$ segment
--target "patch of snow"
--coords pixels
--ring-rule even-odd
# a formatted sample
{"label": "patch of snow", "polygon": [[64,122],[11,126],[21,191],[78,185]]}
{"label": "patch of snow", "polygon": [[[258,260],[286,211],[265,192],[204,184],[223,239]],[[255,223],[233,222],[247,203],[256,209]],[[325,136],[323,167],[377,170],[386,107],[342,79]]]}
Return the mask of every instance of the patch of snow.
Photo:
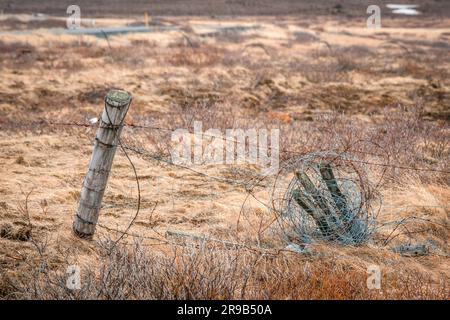
{"label": "patch of snow", "polygon": [[386,6],[393,11],[391,12],[395,14],[410,15],[418,15],[421,13],[415,9],[419,7],[419,5],[411,4],[412,5],[404,4],[387,4]]}

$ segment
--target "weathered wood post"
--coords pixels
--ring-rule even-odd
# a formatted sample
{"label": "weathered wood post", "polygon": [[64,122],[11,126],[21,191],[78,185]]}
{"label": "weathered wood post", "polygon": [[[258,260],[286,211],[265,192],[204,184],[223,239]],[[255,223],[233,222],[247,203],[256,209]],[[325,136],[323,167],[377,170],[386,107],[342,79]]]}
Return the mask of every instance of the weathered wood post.
{"label": "weathered wood post", "polygon": [[92,238],[94,234],[104,193],[123,125],[123,121],[125,117],[132,99],[130,93],[122,90],[110,90],[105,97],[105,105],[96,135],[95,140],[93,153],[89,164],[89,168],[84,180],[81,191],[78,209],[75,216],[73,227],[74,233],[81,238]]}
{"label": "weathered wood post", "polygon": [[150,26],[149,25],[149,18],[148,11],[145,11],[144,14],[144,22],[146,27]]}

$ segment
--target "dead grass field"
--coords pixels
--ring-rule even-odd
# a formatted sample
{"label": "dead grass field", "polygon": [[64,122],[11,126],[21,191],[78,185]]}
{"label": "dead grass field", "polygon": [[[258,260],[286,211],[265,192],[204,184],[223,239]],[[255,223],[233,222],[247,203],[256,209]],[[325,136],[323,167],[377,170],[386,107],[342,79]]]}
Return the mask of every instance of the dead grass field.
{"label": "dead grass field", "polygon": [[[256,16],[219,19],[222,25],[259,25],[258,29],[224,33],[204,32],[202,25],[219,23],[206,17],[164,18],[183,26],[183,32],[168,31],[101,38],[52,34],[43,26],[26,34],[0,34],[0,299],[16,298],[195,299],[449,299],[450,184],[449,172],[450,62],[449,49],[450,19],[413,20],[407,28],[390,19],[380,31],[368,30],[360,19],[338,20],[332,17],[305,19]],[[141,209],[129,232],[117,246],[112,245],[134,217],[137,199],[136,178],[123,152],[117,152],[100,216],[100,225],[93,241],[80,240],[72,234],[72,221],[91,152],[95,127],[57,126],[41,121],[88,123],[88,119],[100,116],[106,91],[116,86],[132,92],[134,99],[126,123],[145,123],[164,128],[190,127],[192,120],[202,120],[205,128],[280,128],[282,150],[304,154],[324,150],[355,152],[362,161],[388,164],[396,167],[365,166],[375,182],[382,175],[382,183],[378,189],[383,198],[378,217],[379,224],[406,218],[406,230],[389,224],[379,229],[369,243],[356,248],[320,243],[308,245],[310,254],[302,255],[284,250],[286,244],[274,234],[274,215],[269,209],[271,180],[254,189],[255,199],[247,200],[246,188],[206,177],[156,159],[169,159],[170,131],[124,128],[123,141],[128,145],[146,149],[153,158],[130,153],[140,178]],[[170,229],[245,244],[240,250],[229,250],[218,244],[179,246],[163,235]],[[248,165],[196,166],[195,170],[223,179],[245,180],[259,174],[256,167]],[[64,289],[66,266],[72,264],[81,265],[84,288],[78,291]],[[391,248],[404,243],[427,243],[431,254],[420,257],[403,257]],[[382,271],[382,292],[366,289],[367,265],[378,264]],[[0,32],[27,28],[13,20],[0,20]],[[141,18],[97,20],[98,25],[125,25]],[[411,171],[400,167],[424,168],[441,171]],[[396,237],[387,246],[382,242],[392,234]],[[282,161],[293,157],[291,152],[283,152]]]}

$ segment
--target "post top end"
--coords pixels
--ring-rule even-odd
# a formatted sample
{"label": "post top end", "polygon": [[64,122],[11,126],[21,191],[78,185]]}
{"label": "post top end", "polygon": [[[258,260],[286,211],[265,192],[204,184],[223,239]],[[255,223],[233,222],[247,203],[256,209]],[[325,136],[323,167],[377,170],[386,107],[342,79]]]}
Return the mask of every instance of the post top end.
{"label": "post top end", "polygon": [[107,93],[106,98],[105,102],[109,105],[115,107],[121,107],[126,105],[130,103],[131,99],[131,94],[126,91],[117,89],[112,89]]}

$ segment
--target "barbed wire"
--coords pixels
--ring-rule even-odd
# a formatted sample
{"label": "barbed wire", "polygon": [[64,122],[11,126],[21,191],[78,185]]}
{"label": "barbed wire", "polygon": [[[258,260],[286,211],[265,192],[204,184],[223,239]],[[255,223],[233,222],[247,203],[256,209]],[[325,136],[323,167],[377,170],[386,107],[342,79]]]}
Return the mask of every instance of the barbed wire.
{"label": "barbed wire", "polygon": [[[272,206],[265,203],[256,197],[253,192],[255,187],[268,177],[267,175],[263,176],[257,175],[247,179],[239,181],[208,174],[197,170],[187,165],[182,165],[160,156],[156,156],[147,150],[122,143],[120,137],[118,144],[132,166],[135,176],[138,189],[138,200],[136,213],[131,221],[125,230],[115,229],[98,223],[99,227],[109,231],[119,232],[122,235],[115,241],[116,245],[126,235],[159,241],[159,243],[165,243],[161,234],[158,238],[139,235],[129,232],[139,212],[141,194],[140,196],[139,178],[135,166],[128,154],[127,150],[144,157],[163,163],[190,171],[209,180],[212,180],[229,184],[235,187],[242,187],[247,193],[246,198],[241,206],[237,226],[238,227],[240,217],[244,210],[245,203],[249,197],[255,199],[266,208],[277,215],[282,216],[286,210],[274,206],[272,197]],[[343,163],[358,164],[362,165],[375,166],[405,170],[435,172],[446,174],[450,174],[450,171],[431,168],[421,168],[362,160],[355,157],[348,157],[348,153],[334,153],[333,157]],[[410,236],[411,232],[418,233],[423,231],[410,231],[404,226],[405,222],[413,220],[420,220],[438,224],[428,219],[417,217],[411,217],[378,225],[372,228],[372,231],[377,230],[389,224],[396,225],[383,242],[384,247],[395,238],[405,234]],[[18,124],[27,126],[34,125],[65,126],[71,126],[89,128],[97,128],[95,124],[71,121],[61,122],[44,119],[39,121],[29,122],[22,122]],[[128,123],[124,123],[120,126],[133,129],[154,130],[172,132],[176,129],[151,125]],[[286,149],[279,150],[278,151],[294,156],[294,164],[296,159],[314,156],[311,153],[307,154],[292,150]],[[249,144],[245,141],[214,135],[210,135],[206,133],[200,133],[204,136],[221,139],[227,142]],[[292,161],[287,161],[281,165],[277,175],[289,168],[292,169]],[[372,153],[359,150],[350,150],[351,153],[359,153],[380,156],[379,154]],[[406,228],[407,232],[400,232],[394,233],[401,227]],[[292,195],[293,190],[291,185],[286,193]],[[277,150],[271,146],[266,147],[273,151]],[[360,234],[365,236],[368,234],[364,232]],[[303,222],[303,229],[307,224]],[[342,244],[348,244],[345,240]],[[155,211],[156,205],[151,212]]]}
{"label": "barbed wire", "polygon": [[[359,163],[376,166],[387,167],[398,169],[416,171],[435,172],[439,173],[450,174],[450,170],[443,170],[431,168],[420,168],[408,166],[374,162],[359,159],[343,160],[344,161],[359,162]],[[59,126],[69,126],[95,128],[95,125],[86,123],[74,122],[59,122],[43,119],[39,121],[29,122],[25,122],[19,123],[25,125],[46,125],[44,124]],[[127,123],[123,123],[122,126],[125,127],[140,129],[148,129],[172,132],[180,128],[169,128],[156,126]],[[221,139],[225,141],[253,146],[256,146],[248,142],[219,136],[202,133],[202,136]],[[268,150],[278,151],[282,153],[290,154],[296,156],[304,156],[306,153],[284,148],[282,149],[273,148],[272,146],[266,146]],[[354,153],[358,153],[375,156],[382,156],[382,155],[375,153],[358,150],[345,150]]]}
{"label": "barbed wire", "polygon": [[[121,234],[114,242],[112,247],[109,249],[111,250],[120,242],[132,226],[138,215],[140,210],[141,202],[141,193],[139,179],[136,168],[134,164],[123,145],[120,136],[120,130],[124,120],[124,117],[118,126],[114,126],[114,131],[113,129],[115,139],[117,139],[117,142],[121,149],[124,153],[132,168],[133,172],[135,176],[138,195],[136,212],[135,214],[129,223],[127,227]],[[113,124],[108,111],[107,102],[107,97],[105,97],[104,102],[104,109],[108,119],[109,125]],[[132,103],[132,98],[130,94],[130,100],[127,107],[128,109]],[[153,210],[156,208],[157,204],[156,202]],[[103,119],[99,120],[103,122]],[[109,45],[109,40],[108,43]]]}

